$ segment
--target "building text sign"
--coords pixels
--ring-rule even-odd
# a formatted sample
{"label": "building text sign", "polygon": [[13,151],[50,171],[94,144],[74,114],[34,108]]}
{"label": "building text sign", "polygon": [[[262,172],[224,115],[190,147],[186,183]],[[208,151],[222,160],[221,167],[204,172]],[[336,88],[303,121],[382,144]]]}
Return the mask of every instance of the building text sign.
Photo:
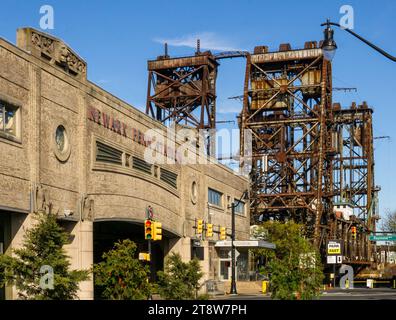
{"label": "building text sign", "polygon": [[110,115],[105,113],[94,107],[90,106],[87,113],[88,120],[92,121],[99,125],[124,137],[131,139],[135,142],[145,147],[149,147],[159,153],[171,159],[176,162],[181,163],[181,155],[179,150],[174,147],[165,145],[159,141],[153,141],[151,137],[146,135],[144,132],[135,128],[130,128],[123,122]]}

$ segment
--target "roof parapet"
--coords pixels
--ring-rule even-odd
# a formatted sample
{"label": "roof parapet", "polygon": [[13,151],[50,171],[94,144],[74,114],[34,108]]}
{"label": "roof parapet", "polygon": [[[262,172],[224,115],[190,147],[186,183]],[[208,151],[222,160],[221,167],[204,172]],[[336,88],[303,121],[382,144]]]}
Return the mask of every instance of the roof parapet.
{"label": "roof parapet", "polygon": [[63,70],[69,74],[80,79],[87,79],[87,63],[80,57],[68,46],[61,40],[50,35],[32,28],[21,28],[17,30],[17,46],[24,50],[54,66]]}

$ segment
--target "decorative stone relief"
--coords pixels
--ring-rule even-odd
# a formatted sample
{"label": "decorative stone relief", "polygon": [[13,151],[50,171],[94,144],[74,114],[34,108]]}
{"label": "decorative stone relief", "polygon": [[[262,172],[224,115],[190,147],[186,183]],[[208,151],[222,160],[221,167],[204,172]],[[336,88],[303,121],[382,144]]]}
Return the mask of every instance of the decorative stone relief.
{"label": "decorative stone relief", "polygon": [[48,190],[41,185],[36,183],[33,187],[33,210],[34,212],[43,211],[49,214],[52,210],[52,203],[50,200],[49,194]]}
{"label": "decorative stone relief", "polygon": [[56,62],[57,62],[63,66],[77,74],[86,74],[86,63],[79,59],[77,55],[73,53],[71,49],[66,46],[63,42],[57,42],[55,48],[54,57]]}
{"label": "decorative stone relief", "polygon": [[36,32],[32,32],[31,41],[33,45],[49,58],[51,58],[54,54],[54,40],[47,37],[42,36]]}
{"label": "decorative stone relief", "polygon": [[81,219],[82,221],[86,220],[93,221],[94,219],[94,200],[85,195],[85,196],[82,197],[82,206]]}
{"label": "decorative stone relief", "polygon": [[17,41],[19,47],[29,51],[33,55],[44,59],[50,63],[77,77],[86,78],[86,70],[87,66],[85,61],[78,56],[75,52],[62,41],[50,35],[31,28],[18,29]]}

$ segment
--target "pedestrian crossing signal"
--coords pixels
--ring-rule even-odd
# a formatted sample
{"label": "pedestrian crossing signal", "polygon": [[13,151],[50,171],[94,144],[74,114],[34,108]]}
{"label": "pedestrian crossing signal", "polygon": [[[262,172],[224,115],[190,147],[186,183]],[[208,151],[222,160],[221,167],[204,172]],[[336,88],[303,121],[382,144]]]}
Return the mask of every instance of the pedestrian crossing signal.
{"label": "pedestrian crossing signal", "polygon": [[162,240],[162,223],[160,222],[153,222],[153,241]]}

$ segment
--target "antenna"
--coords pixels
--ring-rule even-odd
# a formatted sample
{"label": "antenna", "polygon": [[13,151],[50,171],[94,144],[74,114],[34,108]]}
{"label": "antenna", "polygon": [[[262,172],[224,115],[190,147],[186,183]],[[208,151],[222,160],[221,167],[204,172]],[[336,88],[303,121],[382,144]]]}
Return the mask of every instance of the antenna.
{"label": "antenna", "polygon": [[164,46],[165,56],[168,57],[168,45],[165,41]]}

